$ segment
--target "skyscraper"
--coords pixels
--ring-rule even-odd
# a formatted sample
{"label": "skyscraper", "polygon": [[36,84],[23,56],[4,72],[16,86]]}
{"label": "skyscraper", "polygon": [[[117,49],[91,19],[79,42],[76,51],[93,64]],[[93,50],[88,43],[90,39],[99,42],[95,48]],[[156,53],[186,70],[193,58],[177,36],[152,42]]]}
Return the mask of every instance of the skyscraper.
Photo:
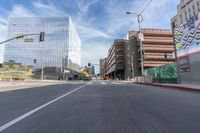
{"label": "skyscraper", "polygon": [[[77,70],[81,63],[81,42],[78,34],[72,21],[69,17],[61,17],[41,18],[37,17],[31,18],[17,18],[13,17],[9,19],[8,32],[8,38],[17,37],[15,36],[30,34],[34,35],[28,35],[21,39],[17,39],[6,44],[5,48],[4,61],[6,63],[12,62],[20,64],[24,64],[28,66],[31,66],[35,68],[40,68],[41,66],[62,68],[69,69],[73,69]],[[43,42],[39,42],[39,36],[40,32],[45,32],[45,37]]]}
{"label": "skyscraper", "polygon": [[[4,20],[0,18],[0,42],[5,41],[6,40],[7,30],[7,22]],[[0,46],[0,65],[3,61],[3,56],[4,50],[4,46],[2,43]]]}

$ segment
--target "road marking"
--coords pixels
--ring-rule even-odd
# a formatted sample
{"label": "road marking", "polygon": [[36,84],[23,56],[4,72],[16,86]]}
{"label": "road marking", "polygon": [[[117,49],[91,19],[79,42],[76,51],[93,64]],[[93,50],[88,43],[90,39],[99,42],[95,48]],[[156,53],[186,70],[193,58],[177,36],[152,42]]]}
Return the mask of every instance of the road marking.
{"label": "road marking", "polygon": [[1,132],[13,125],[28,117],[34,113],[35,113],[49,105],[57,101],[70,94],[84,87],[86,85],[83,85],[79,87],[61,96],[53,100],[49,101],[49,102],[38,107],[26,113],[11,121],[5,124],[0,127],[0,132]]}
{"label": "road marking", "polygon": [[93,84],[93,82],[87,82],[89,83],[85,83],[88,84]]}
{"label": "road marking", "polygon": [[125,83],[113,82],[111,83],[114,84],[123,84]]}
{"label": "road marking", "polygon": [[104,82],[102,82],[100,83],[105,85],[107,83]]}

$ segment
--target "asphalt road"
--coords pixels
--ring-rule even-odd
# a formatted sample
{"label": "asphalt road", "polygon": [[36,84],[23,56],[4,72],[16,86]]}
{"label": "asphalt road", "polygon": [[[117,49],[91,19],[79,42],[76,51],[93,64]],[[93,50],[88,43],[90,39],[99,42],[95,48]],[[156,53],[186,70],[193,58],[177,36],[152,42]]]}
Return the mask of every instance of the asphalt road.
{"label": "asphalt road", "polygon": [[41,87],[30,89],[13,91],[0,93],[0,132],[7,133],[200,133],[200,93],[189,92],[149,86],[139,85],[128,83],[96,82],[87,82],[87,84],[80,83],[74,84],[63,84],[51,86]]}

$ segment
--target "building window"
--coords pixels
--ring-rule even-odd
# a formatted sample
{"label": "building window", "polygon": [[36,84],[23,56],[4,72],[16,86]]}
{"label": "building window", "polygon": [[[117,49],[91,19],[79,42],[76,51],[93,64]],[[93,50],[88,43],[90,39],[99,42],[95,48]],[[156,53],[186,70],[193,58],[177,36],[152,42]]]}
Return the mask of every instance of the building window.
{"label": "building window", "polygon": [[197,2],[197,8],[200,13],[200,2],[198,0]]}
{"label": "building window", "polygon": [[190,7],[188,10],[189,14],[191,11]]}
{"label": "building window", "polygon": [[195,6],[194,4],[193,6],[193,16],[195,16],[196,15]]}
{"label": "building window", "polygon": [[189,18],[193,17],[192,16],[191,13],[191,9],[189,8],[188,10],[189,14]]}
{"label": "building window", "polygon": [[196,14],[195,10],[193,13],[194,17]]}
{"label": "building window", "polygon": [[185,17],[187,17],[187,12],[185,10]]}
{"label": "building window", "polygon": [[195,5],[192,6],[193,10],[194,12],[195,10]]}

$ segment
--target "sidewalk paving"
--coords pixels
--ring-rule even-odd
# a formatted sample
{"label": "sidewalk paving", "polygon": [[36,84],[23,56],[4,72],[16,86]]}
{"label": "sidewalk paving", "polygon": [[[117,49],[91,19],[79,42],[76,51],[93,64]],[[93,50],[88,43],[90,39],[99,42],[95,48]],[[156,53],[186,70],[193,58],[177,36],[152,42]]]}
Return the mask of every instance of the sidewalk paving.
{"label": "sidewalk paving", "polygon": [[32,82],[28,81],[29,82],[21,81],[11,81],[13,82],[7,81],[0,81],[0,92],[3,92],[16,90],[25,89],[37,87],[46,86],[50,85],[61,84],[65,82],[57,82],[47,81],[49,82],[45,81],[30,81]]}
{"label": "sidewalk paving", "polygon": [[[135,83],[138,84],[146,85],[157,86],[162,87],[170,89],[176,89],[180,90],[191,91],[200,92],[200,83],[199,85],[195,84],[171,84],[157,83]],[[115,82],[124,83],[133,83],[133,81],[121,80],[122,81],[117,81]]]}
{"label": "sidewalk paving", "polygon": [[150,84],[143,84],[145,85],[149,85],[163,87],[167,88],[176,89],[188,91],[191,91],[200,92],[200,85],[192,84],[165,84],[157,83],[154,83]]}

